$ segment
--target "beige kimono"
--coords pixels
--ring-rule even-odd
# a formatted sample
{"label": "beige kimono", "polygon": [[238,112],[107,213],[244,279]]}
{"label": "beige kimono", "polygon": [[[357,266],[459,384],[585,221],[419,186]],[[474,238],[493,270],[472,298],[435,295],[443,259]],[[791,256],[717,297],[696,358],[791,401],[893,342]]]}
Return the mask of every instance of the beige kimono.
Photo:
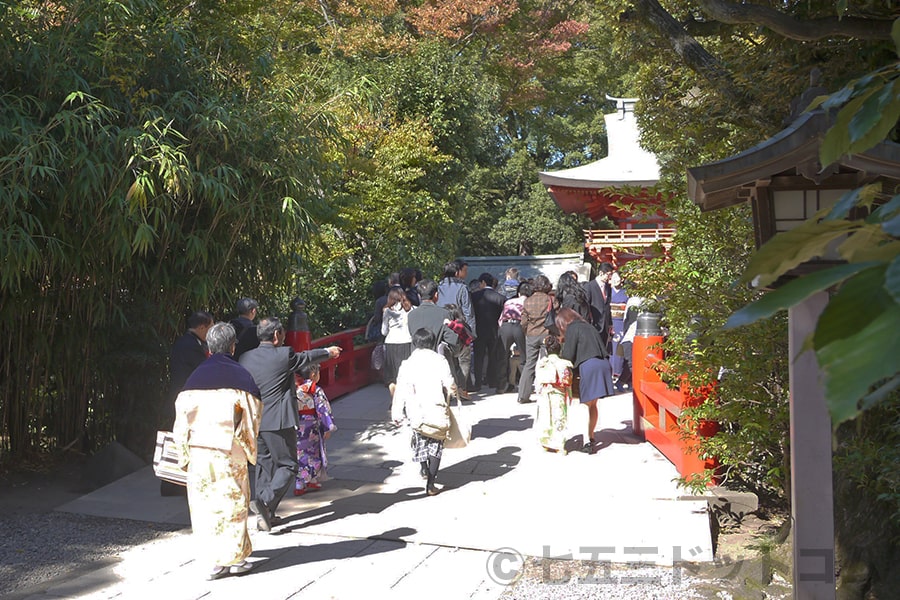
{"label": "beige kimono", "polygon": [[187,390],[181,392],[176,401],[176,418],[172,436],[182,449],[182,465],[187,467],[188,498],[193,532],[200,546],[198,554],[216,565],[223,566],[238,564],[251,554],[252,549],[247,527],[249,496],[248,463],[256,464],[256,442],[262,405],[259,400],[245,391],[233,389]]}

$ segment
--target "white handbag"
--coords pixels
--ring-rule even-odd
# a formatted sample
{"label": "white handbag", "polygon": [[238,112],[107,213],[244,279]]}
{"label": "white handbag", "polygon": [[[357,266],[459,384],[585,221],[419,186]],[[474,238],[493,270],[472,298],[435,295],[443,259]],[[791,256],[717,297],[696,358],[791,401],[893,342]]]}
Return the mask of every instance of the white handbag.
{"label": "white handbag", "polygon": [[181,456],[174,441],[172,432],[158,430],[153,460],[153,468],[157,477],[165,481],[179,485],[186,486],[187,471],[179,467]]}

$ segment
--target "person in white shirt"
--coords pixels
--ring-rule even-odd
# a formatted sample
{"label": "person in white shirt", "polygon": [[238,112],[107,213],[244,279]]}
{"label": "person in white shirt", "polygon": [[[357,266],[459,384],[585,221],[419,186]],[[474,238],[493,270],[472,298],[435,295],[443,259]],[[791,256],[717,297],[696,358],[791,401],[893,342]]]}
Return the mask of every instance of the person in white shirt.
{"label": "person in white shirt", "polygon": [[401,363],[411,355],[411,337],[408,327],[408,315],[413,306],[401,288],[395,287],[388,292],[386,305],[383,310],[381,332],[384,337],[385,351],[383,376],[384,382],[393,393]]}
{"label": "person in white shirt", "polygon": [[398,423],[406,417],[412,430],[413,461],[420,463],[422,475],[427,479],[425,490],[428,496],[437,495],[442,489],[434,485],[442,454],[443,446],[450,428],[450,415],[449,398],[456,394],[456,385],[447,361],[434,350],[435,335],[423,327],[412,334],[413,353],[400,366],[391,411],[393,422]]}

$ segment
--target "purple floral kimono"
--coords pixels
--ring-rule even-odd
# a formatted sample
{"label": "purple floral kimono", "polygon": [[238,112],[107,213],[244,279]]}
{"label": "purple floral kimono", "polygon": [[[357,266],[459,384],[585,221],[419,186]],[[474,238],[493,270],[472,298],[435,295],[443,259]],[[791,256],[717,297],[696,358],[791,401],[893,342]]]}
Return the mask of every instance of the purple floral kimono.
{"label": "purple floral kimono", "polygon": [[327,460],[324,433],[338,429],[334,422],[331,406],[323,390],[314,382],[306,380],[298,388],[299,418],[297,450],[299,466],[294,493],[302,492],[312,483],[316,488],[327,472]]}

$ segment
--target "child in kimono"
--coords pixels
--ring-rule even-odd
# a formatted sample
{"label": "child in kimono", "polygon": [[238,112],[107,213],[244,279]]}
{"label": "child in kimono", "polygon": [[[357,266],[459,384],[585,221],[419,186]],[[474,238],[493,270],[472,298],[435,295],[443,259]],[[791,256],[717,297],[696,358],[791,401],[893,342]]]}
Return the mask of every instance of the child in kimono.
{"label": "child in kimono", "polygon": [[320,368],[318,364],[313,364],[300,369],[299,374],[303,380],[298,389],[299,423],[297,441],[297,453],[299,466],[296,481],[294,495],[299,496],[310,490],[320,489],[322,481],[327,477],[327,459],[325,442],[337,428],[334,422],[331,406],[324,391],[318,385],[320,377]]}
{"label": "child in kimono", "polygon": [[560,344],[557,338],[551,335],[545,338],[544,345],[547,354],[539,359],[536,366],[535,379],[538,395],[538,400],[536,416],[533,426],[539,441],[545,450],[565,453],[565,446],[567,435],[567,416],[568,406],[571,402],[572,363],[559,357]]}

